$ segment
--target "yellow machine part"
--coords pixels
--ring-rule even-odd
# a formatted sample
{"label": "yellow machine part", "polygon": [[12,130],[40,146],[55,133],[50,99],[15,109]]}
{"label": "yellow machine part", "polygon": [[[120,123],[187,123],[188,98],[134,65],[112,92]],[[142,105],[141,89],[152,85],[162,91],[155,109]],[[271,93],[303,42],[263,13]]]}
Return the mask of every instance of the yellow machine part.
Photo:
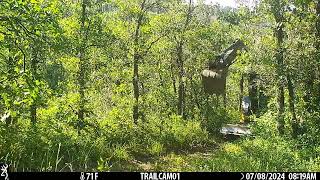
{"label": "yellow machine part", "polygon": [[245,115],[242,113],[241,112],[240,119],[240,123],[244,123],[245,119]]}

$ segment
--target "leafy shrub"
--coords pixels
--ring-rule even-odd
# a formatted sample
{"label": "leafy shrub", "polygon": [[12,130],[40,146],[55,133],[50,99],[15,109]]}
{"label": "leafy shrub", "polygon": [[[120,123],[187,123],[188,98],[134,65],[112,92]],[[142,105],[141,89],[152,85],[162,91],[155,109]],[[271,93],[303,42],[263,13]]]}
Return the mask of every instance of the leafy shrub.
{"label": "leafy shrub", "polygon": [[[219,135],[222,125],[225,124],[233,122],[237,122],[238,123],[240,121],[238,117],[229,115],[232,113],[227,113],[226,110],[225,110],[221,108],[217,108],[209,107],[208,110],[207,121],[206,119],[204,123],[203,121],[203,125],[212,135],[217,136]],[[234,112],[233,114],[235,114]]]}
{"label": "leafy shrub", "polygon": [[200,122],[189,120],[184,120],[179,116],[174,115],[167,119],[166,121],[163,128],[162,139],[163,143],[168,147],[178,148],[184,148],[191,147],[195,145],[200,144],[204,142],[208,139],[208,135],[206,131],[202,129]]}

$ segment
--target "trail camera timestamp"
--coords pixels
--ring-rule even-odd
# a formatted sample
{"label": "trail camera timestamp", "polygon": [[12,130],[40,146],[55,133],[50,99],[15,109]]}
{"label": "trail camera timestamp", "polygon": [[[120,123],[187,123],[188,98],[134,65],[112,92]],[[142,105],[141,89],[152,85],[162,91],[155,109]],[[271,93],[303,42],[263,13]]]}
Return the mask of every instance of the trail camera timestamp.
{"label": "trail camera timestamp", "polygon": [[301,172],[297,173],[289,173],[288,178],[290,180],[316,180],[317,178],[317,173],[306,173]]}
{"label": "trail camera timestamp", "polygon": [[298,173],[248,173],[242,174],[243,178],[242,176],[241,180],[316,180],[317,178],[317,174],[313,172],[314,173],[308,172],[309,173],[300,172]]}
{"label": "trail camera timestamp", "polygon": [[285,180],[285,173],[246,173],[241,175],[243,175],[243,176],[241,180]]}

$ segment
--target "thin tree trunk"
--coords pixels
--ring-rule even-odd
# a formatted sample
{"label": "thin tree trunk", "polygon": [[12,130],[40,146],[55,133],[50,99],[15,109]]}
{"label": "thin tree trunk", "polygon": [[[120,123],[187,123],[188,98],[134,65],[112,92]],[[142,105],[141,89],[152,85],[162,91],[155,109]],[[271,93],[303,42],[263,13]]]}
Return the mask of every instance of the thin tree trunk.
{"label": "thin tree trunk", "polygon": [[[316,19],[316,51],[317,49],[316,59],[319,60],[320,58],[320,0],[317,0],[316,11],[317,18]],[[314,102],[320,102],[320,72],[320,66],[318,62],[317,70],[318,74],[317,72],[318,80],[316,86],[316,91],[315,95],[316,101]],[[317,107],[319,111],[319,107],[317,105]]]}
{"label": "thin tree trunk", "polygon": [[283,115],[284,111],[284,82],[283,67],[284,69],[283,60],[283,51],[284,32],[283,27],[284,29],[282,10],[283,12],[282,2],[279,1],[281,0],[276,0],[276,3],[273,10],[274,16],[276,20],[277,26],[275,31],[275,35],[277,40],[277,51],[276,55],[277,65],[278,87],[277,97],[278,107],[278,130],[280,134],[284,134],[284,124],[285,124]]}
{"label": "thin tree trunk", "polygon": [[178,114],[184,117],[185,115],[185,89],[184,78],[185,80],[184,73],[184,65],[182,57],[183,55],[182,49],[183,47],[183,42],[180,41],[177,48],[177,59],[179,70],[179,74],[178,78],[179,82],[178,93]]}
{"label": "thin tree trunk", "polygon": [[174,73],[175,75],[174,70],[172,63],[170,67],[171,69],[171,76],[172,80],[173,88],[175,95],[177,93],[176,84],[176,80],[174,75]]}
{"label": "thin tree trunk", "polygon": [[201,108],[197,92],[197,89],[194,83],[192,75],[191,75],[189,79],[190,81],[191,87],[193,91],[193,96],[192,100],[193,98],[195,102],[198,109],[201,110]]}
{"label": "thin tree trunk", "polygon": [[85,24],[87,20],[87,13],[86,9],[87,9],[88,2],[87,0],[83,0],[82,3],[81,23],[80,32],[80,36],[81,40],[79,50],[79,61],[80,59],[79,66],[78,78],[79,90],[80,100],[79,104],[78,117],[78,130],[82,129],[84,125],[85,107],[86,100],[85,100],[86,80],[86,67],[88,63],[86,61],[86,48],[88,32],[88,28]]}
{"label": "thin tree trunk", "polygon": [[192,7],[192,0],[189,0],[189,5],[186,20],[180,39],[177,45],[177,60],[179,71],[179,75],[178,79],[179,83],[178,92],[178,114],[182,116],[185,120],[186,117],[185,110],[185,80],[184,63],[183,54],[184,38],[185,38],[183,33],[185,32],[190,22],[191,21],[193,8]]}
{"label": "thin tree trunk", "polygon": [[282,86],[280,85],[278,88],[278,93],[277,97],[278,105],[278,130],[280,134],[283,134],[284,132],[284,119],[283,115],[284,111],[284,91]]}
{"label": "thin tree trunk", "polygon": [[287,79],[289,95],[289,105],[290,111],[292,115],[292,120],[291,124],[292,128],[292,135],[294,138],[297,137],[298,133],[298,130],[299,128],[296,116],[295,107],[294,88],[291,78],[290,74],[288,73],[287,75]]}
{"label": "thin tree trunk", "polygon": [[278,91],[277,95],[278,109],[278,130],[280,134],[283,134],[284,132],[284,119],[283,115],[284,111],[284,89],[283,74],[282,70],[283,66],[283,54],[282,49],[279,49],[277,56],[277,61],[278,65],[277,70],[278,71],[277,73],[279,78],[278,81]]}
{"label": "thin tree trunk", "polygon": [[253,114],[256,114],[258,106],[258,97],[257,99],[258,94],[257,79],[257,74],[254,72],[250,72],[249,75],[249,95],[251,102],[251,109]]}
{"label": "thin tree trunk", "polygon": [[139,68],[138,64],[139,58],[137,56],[139,55],[135,55],[134,58],[134,69],[133,86],[135,102],[133,109],[133,118],[135,123],[137,123],[139,116],[139,84],[138,86],[139,80],[139,71],[138,67]]}
{"label": "thin tree trunk", "polygon": [[242,74],[241,77],[239,84],[240,88],[239,103],[239,109],[241,112],[242,107],[241,109],[242,104],[243,92],[244,88],[243,83],[244,85],[244,78]]}
{"label": "thin tree trunk", "polygon": [[[224,110],[226,110],[227,99],[226,92],[227,94],[226,90],[223,94],[223,100]],[[226,88],[225,87],[225,89],[226,89]]]}
{"label": "thin tree trunk", "polygon": [[[35,49],[33,47],[32,52],[31,66],[30,69],[31,67],[31,72],[33,79],[33,81],[36,81],[37,79],[37,57],[38,59],[37,55],[38,55]],[[30,116],[32,124],[36,124],[37,118],[36,120],[37,108],[37,99],[38,98],[34,99],[32,105],[30,107]]]}
{"label": "thin tree trunk", "polygon": [[[137,123],[139,116],[139,61],[141,60],[141,56],[139,53],[139,49],[138,49],[140,34],[140,30],[142,23],[143,14],[140,14],[139,18],[138,16],[137,25],[135,30],[134,41],[134,46],[133,73],[133,82],[132,80],[133,86],[134,96],[135,102],[133,108],[133,117],[134,123]],[[143,11],[144,11],[146,0],[145,0],[141,3],[140,10]]]}

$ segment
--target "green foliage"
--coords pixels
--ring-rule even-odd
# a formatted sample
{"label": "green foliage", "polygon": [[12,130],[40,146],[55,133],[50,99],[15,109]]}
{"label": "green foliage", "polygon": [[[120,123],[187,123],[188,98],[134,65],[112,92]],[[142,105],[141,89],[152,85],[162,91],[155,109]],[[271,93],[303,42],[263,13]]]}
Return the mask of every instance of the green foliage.
{"label": "green foliage", "polygon": [[198,145],[205,142],[208,138],[208,136],[206,132],[202,129],[200,124],[198,121],[194,121],[190,120],[185,122],[181,117],[175,115],[165,120],[164,125],[160,128],[162,128],[162,132],[161,132],[163,140],[162,140],[164,144],[171,149],[171,148],[178,149],[188,148]]}
{"label": "green foliage", "polygon": [[255,118],[254,121],[255,124],[252,125],[253,132],[258,136],[264,138],[268,139],[269,138],[273,138],[278,136],[277,126],[277,122],[275,121],[276,117],[277,116],[270,111],[258,118]]}
{"label": "green foliage", "polygon": [[257,138],[253,140],[246,140],[238,142],[234,144],[230,143],[225,144],[219,151],[215,157],[214,155],[210,161],[206,162],[208,170],[213,171],[279,171],[289,171],[302,170],[299,163],[304,163],[302,159],[300,159],[298,152],[294,149],[292,144],[281,139],[275,138],[266,140],[261,138]]}

